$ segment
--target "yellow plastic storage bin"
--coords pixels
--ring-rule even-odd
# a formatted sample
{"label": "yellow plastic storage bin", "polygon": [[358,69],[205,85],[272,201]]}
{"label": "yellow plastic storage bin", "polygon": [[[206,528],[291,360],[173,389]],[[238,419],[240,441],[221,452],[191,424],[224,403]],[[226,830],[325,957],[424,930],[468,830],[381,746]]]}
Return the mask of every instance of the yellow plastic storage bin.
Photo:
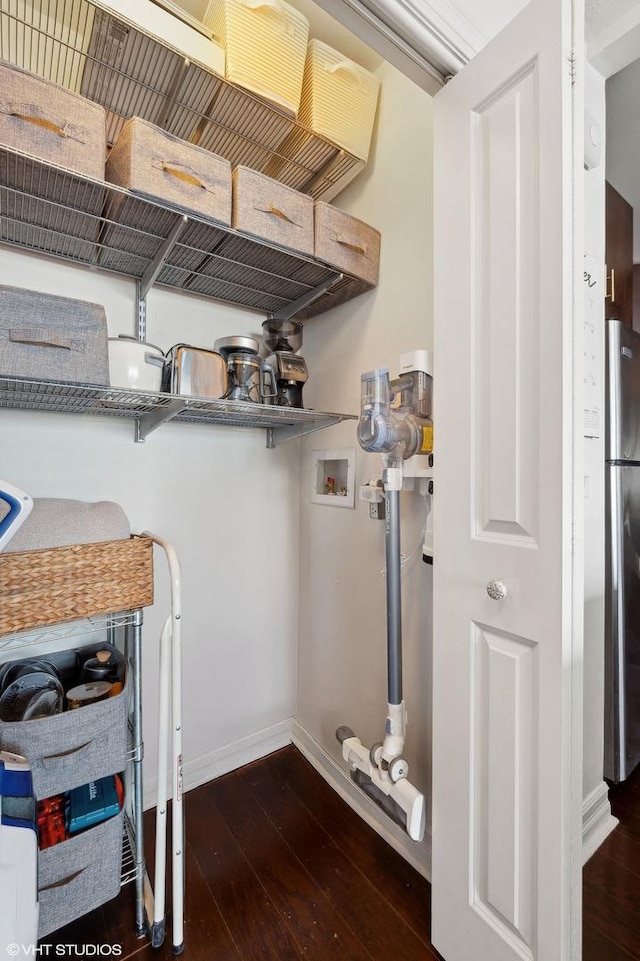
{"label": "yellow plastic storage bin", "polygon": [[302,14],[282,0],[210,0],[204,19],[205,25],[211,29],[217,41],[224,46],[226,55],[226,79],[273,103],[287,113],[296,117],[299,109],[309,30],[308,21]]}
{"label": "yellow plastic storage bin", "polygon": [[379,92],[380,82],[373,74],[319,40],[312,39],[308,46],[299,117],[301,123],[358,158],[366,161],[368,157]]}

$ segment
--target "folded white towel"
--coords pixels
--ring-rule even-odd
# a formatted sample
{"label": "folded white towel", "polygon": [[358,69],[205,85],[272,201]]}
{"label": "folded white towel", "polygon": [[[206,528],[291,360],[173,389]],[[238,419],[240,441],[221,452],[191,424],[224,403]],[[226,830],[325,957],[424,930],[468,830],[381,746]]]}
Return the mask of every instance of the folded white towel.
{"label": "folded white towel", "polygon": [[110,501],[90,502],[53,498],[35,498],[31,514],[4,549],[4,553],[36,550],[73,545],[125,539],[130,536],[130,524],[122,506]]}

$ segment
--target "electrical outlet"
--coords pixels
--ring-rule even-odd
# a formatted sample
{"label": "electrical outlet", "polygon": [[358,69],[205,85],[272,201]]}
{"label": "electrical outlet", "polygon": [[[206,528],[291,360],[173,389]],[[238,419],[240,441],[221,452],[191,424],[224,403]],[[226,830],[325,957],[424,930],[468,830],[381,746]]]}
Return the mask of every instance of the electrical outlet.
{"label": "electrical outlet", "polygon": [[369,504],[369,515],[371,519],[378,520],[385,520],[385,500],[378,502],[374,502]]}

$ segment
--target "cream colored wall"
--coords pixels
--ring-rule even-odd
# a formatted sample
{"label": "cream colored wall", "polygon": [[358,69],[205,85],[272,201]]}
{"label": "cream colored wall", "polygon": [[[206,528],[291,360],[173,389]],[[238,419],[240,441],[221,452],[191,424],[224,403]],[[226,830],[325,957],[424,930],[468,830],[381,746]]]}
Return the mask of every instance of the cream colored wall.
{"label": "cream colored wall", "polygon": [[[149,529],[168,539],[177,548],[183,574],[184,728],[185,783],[188,787],[236,764],[225,760],[228,750],[240,747],[245,761],[268,750],[273,740],[261,741],[262,733],[289,720],[295,705],[297,642],[297,582],[299,474],[299,441],[267,451],[264,431],[166,423],[141,444],[133,443],[133,421],[4,410],[0,411],[0,476],[38,497],[51,496],[87,500],[113,500],[124,506],[134,531]],[[1,282],[98,302],[105,306],[111,334],[134,333],[134,283],[128,280],[1,247],[0,254]],[[211,347],[218,335],[261,332],[261,316],[168,290],[154,289],[148,297],[148,340],[165,349],[180,341]],[[147,784],[155,776],[158,637],[170,603],[164,558],[156,549],[156,602],[145,614],[143,686]]]}
{"label": "cream colored wall", "polygon": [[[378,70],[382,85],[374,152],[364,173],[335,201],[339,206],[378,228],[383,236],[378,289],[305,324],[303,350],[311,372],[304,399],[307,406],[359,413],[360,373],[385,364],[396,375],[400,352],[432,346],[431,280],[431,164],[431,98],[387,64]],[[311,436],[303,441],[300,536],[300,609],[297,719],[336,761],[341,755],[334,734],[337,725],[348,723],[367,745],[383,739],[386,708],[386,632],[384,562],[384,523],[369,519],[368,506],[357,500],[353,511],[310,503],[310,464],[312,451],[346,447],[356,450],[356,487],[382,472],[380,458],[358,450],[354,420]],[[407,752],[413,781],[427,793],[430,785],[431,675],[431,570],[419,554],[406,566],[403,579],[405,696],[409,714]],[[423,497],[402,493],[402,550],[408,555],[421,545],[426,509]]]}

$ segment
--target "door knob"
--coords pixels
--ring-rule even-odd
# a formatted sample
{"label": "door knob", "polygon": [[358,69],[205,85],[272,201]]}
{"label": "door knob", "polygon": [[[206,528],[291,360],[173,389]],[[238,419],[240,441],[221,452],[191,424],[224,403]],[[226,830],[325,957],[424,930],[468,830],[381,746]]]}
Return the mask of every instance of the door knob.
{"label": "door knob", "polygon": [[491,580],[486,587],[486,591],[489,597],[494,600],[502,600],[507,596],[509,592],[507,587],[503,581],[499,580]]}

